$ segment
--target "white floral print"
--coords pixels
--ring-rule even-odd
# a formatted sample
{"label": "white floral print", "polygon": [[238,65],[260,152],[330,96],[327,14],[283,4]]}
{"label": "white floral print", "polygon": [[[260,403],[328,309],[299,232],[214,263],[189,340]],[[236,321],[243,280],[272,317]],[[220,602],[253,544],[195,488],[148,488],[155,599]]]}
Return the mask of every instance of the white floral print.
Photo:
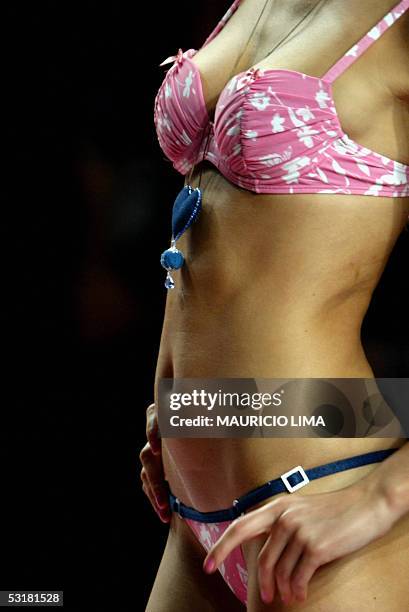
{"label": "white floral print", "polygon": [[237,78],[235,75],[229,82],[225,90],[231,94],[235,91],[237,83]]}
{"label": "white floral print", "polygon": [[379,181],[385,184],[394,185],[403,185],[408,183],[406,172],[406,166],[396,161],[394,162],[393,173],[384,175],[379,178]]}
{"label": "white floral print", "polygon": [[368,166],[364,163],[363,162],[359,162],[359,160],[355,160],[357,161],[357,165],[360,170],[369,177],[370,177],[370,170]]}
{"label": "white floral print", "polygon": [[346,170],[342,167],[340,165],[334,158],[332,161],[332,167],[335,172],[342,175],[346,175]]}
{"label": "white floral print", "polygon": [[312,138],[313,135],[319,134],[319,131],[311,128],[310,126],[304,126],[304,127],[297,131],[296,133],[299,140],[305,144],[308,148],[312,148],[314,146],[314,142]]}
{"label": "white floral print", "polygon": [[285,127],[284,129],[283,125],[285,122],[285,118],[280,115],[279,113],[275,113],[271,121],[272,128],[272,132],[275,133],[281,132],[285,131]]}
{"label": "white floral print", "polygon": [[359,46],[360,45],[356,44],[348,50],[346,54],[347,56],[351,56],[356,57],[358,53],[359,47]]}
{"label": "white floral print", "polygon": [[281,153],[270,153],[266,155],[259,157],[259,159],[264,165],[272,167],[290,159],[291,158],[292,148],[290,145],[286,150]]}
{"label": "white floral print", "polygon": [[379,38],[381,34],[379,27],[375,26],[376,27],[372,28],[368,34],[369,37],[375,40]]}
{"label": "white floral print", "polygon": [[330,96],[329,96],[328,92],[327,92],[321,88],[317,91],[315,98],[316,101],[321,109],[326,108],[328,108],[328,104],[331,100]]}
{"label": "white floral print", "polygon": [[262,93],[256,92],[258,93],[253,94],[249,99],[252,106],[253,106],[258,110],[265,110],[269,104],[270,102],[270,98],[263,93]]}
{"label": "white floral print", "polygon": [[208,550],[211,548],[212,544],[212,538],[208,527],[206,523],[200,523],[199,539],[203,546]]}
{"label": "white floral print", "polygon": [[378,184],[374,184],[373,186],[372,184],[368,190],[364,192],[364,196],[365,195],[379,196],[382,188],[382,185]]}
{"label": "white floral print", "polygon": [[259,133],[255,130],[245,130],[244,133],[244,137],[247,138],[255,140],[257,138],[258,134]]}
{"label": "white floral print", "polygon": [[238,563],[236,563],[236,567],[241,580],[244,586],[247,586],[248,582],[248,574],[247,570]]}
{"label": "white floral print", "polygon": [[316,170],[317,173],[321,179],[324,183],[329,183],[328,177],[327,176],[324,171],[317,167]]}
{"label": "white floral print", "polygon": [[314,119],[314,115],[311,111],[309,107],[301,107],[303,108],[299,108],[295,111],[296,115],[297,115],[301,116],[304,122]]}
{"label": "white floral print", "polygon": [[234,136],[240,133],[240,126],[238,123],[234,125],[227,130],[227,135],[230,136]]}
{"label": "white floral print", "polygon": [[389,28],[394,22],[394,17],[392,12],[390,12],[384,18],[387,25]]}
{"label": "white floral print", "polygon": [[305,156],[301,156],[303,157],[298,157],[291,161],[284,164],[283,163],[283,167],[286,171],[288,173],[282,176],[283,180],[287,183],[291,183],[295,182],[297,183],[300,176],[299,170],[307,166],[310,162],[310,158]]}
{"label": "white floral print", "polygon": [[189,97],[191,92],[191,88],[193,80],[193,72],[191,69],[186,77],[184,83],[183,96],[185,97]]}
{"label": "white floral print", "polygon": [[305,126],[305,121],[297,117],[293,109],[291,107],[289,108],[288,109],[288,113],[291,120],[291,121],[295,127],[301,127]]}
{"label": "white floral print", "polygon": [[184,144],[188,146],[192,144],[192,140],[191,139],[185,130],[183,130],[180,137],[183,143]]}

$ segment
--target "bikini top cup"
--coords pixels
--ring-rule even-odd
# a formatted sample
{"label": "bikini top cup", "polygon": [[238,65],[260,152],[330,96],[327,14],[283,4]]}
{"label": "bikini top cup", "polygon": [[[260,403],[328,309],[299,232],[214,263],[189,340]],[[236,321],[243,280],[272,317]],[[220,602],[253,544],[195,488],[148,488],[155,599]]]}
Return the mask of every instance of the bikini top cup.
{"label": "bikini top cup", "polygon": [[[215,110],[214,122],[210,120],[205,104],[199,71],[192,60],[197,50],[191,49],[166,59],[161,65],[173,62],[164,79],[155,98],[154,109],[154,121],[160,146],[177,171],[185,175],[203,158],[214,164],[225,177],[238,186],[259,193],[332,193],[398,197],[409,196],[409,166],[393,160],[356,143],[342,130],[332,94],[332,83],[401,16],[409,9],[409,0],[402,0],[357,43],[321,78],[286,69],[250,69],[232,77],[221,92]],[[204,47],[218,34],[238,7],[241,0],[234,0],[233,4],[204,43]]]}

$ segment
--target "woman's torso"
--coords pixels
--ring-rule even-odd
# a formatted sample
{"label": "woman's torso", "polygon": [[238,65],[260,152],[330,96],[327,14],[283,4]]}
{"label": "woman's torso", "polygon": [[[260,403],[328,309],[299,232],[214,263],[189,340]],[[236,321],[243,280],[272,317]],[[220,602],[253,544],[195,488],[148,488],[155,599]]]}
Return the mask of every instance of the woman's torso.
{"label": "woman's torso", "polygon": [[[373,377],[373,373],[360,342],[360,327],[373,291],[409,214],[409,198],[315,194],[277,195],[252,193],[230,183],[207,161],[196,167],[191,183],[196,186],[202,168],[203,205],[199,218],[178,242],[187,262],[175,276],[176,288],[168,293],[155,384],[155,398],[157,402],[157,380],[162,377],[262,377]],[[402,445],[402,439],[296,439],[166,439],[162,441],[165,472],[173,490],[180,499],[204,511],[227,506],[239,494],[300,464],[307,467],[370,450]],[[333,94],[342,129],[355,141],[394,160],[409,164],[409,87],[408,12],[399,20],[333,84]],[[269,57],[261,60],[306,11],[312,2],[278,3],[259,28],[235,72],[254,66],[265,68],[284,68],[320,76],[398,2],[387,0],[344,1],[328,0],[319,12]],[[244,0],[222,32],[193,58],[202,77],[204,95],[210,116],[220,92],[232,74],[223,65],[233,65],[265,0]],[[343,483],[347,476],[331,476]]]}

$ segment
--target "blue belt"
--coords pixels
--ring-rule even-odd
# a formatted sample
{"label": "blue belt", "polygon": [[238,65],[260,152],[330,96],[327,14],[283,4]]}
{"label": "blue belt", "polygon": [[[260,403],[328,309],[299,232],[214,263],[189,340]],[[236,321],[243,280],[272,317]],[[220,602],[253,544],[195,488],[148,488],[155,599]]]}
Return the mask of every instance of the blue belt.
{"label": "blue belt", "polygon": [[393,447],[392,449],[375,451],[343,459],[305,470],[300,466],[295,467],[279,477],[254,489],[234,500],[231,507],[217,511],[201,512],[184,504],[171,492],[168,484],[169,503],[171,511],[178,513],[180,517],[194,520],[205,523],[213,523],[234,520],[248,509],[260,502],[274,495],[287,491],[291,493],[306,485],[310,481],[338,472],[382,461],[398,449]]}

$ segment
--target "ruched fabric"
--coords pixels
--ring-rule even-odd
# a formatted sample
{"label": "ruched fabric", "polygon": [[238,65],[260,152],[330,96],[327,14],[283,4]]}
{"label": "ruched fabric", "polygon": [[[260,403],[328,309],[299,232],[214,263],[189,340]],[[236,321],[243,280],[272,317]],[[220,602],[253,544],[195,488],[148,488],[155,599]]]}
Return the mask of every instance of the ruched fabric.
{"label": "ruched fabric", "polygon": [[[401,16],[409,9],[409,0],[402,0],[356,44],[321,78],[286,69],[250,69],[232,77],[221,92],[215,110],[214,121],[210,120],[204,98],[200,73],[194,62],[195,49],[181,50],[161,64],[173,62],[155,98],[154,121],[160,146],[177,171],[185,175],[204,158],[213,163],[228,180],[242,188],[259,193],[331,193],[397,197],[409,197],[409,166],[362,146],[350,138],[342,129],[333,98],[332,82],[345,70]],[[236,0],[206,41],[205,46],[214,38],[237,8],[241,0]]]}

